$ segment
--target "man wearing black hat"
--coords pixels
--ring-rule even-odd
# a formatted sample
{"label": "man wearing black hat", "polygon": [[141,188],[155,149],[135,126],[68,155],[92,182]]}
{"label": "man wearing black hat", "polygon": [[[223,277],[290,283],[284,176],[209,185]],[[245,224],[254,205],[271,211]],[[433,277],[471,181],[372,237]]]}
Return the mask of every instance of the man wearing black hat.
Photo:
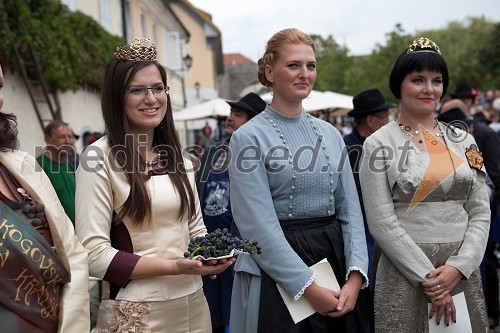
{"label": "man wearing black hat", "polygon": [[[347,149],[360,203],[363,216],[369,260],[369,266],[368,277],[372,282],[372,262],[374,251],[374,240],[368,229],[363,203],[359,178],[359,163],[361,156],[365,139],[377,130],[389,122],[389,109],[396,107],[395,105],[386,102],[381,92],[377,89],[370,89],[359,93],[353,97],[353,103],[354,109],[349,112],[348,116],[353,117],[355,126],[350,134],[344,136],[344,140]],[[370,304],[360,303],[356,306],[366,308],[366,313],[373,314],[373,296],[370,294]],[[370,326],[373,326],[373,317],[370,317]]]}
{"label": "man wearing black hat", "polygon": [[[227,138],[223,141],[206,149],[201,160],[201,165],[197,177],[197,188],[204,221],[208,231],[210,232],[218,228],[230,228],[232,233],[236,233],[231,210],[229,190],[229,179],[228,168],[231,157],[228,150],[229,142],[233,133],[240,127],[256,115],[265,109],[266,103],[256,93],[249,93],[237,101],[226,101],[231,107],[231,111],[225,122],[225,134]],[[213,332],[224,332],[229,322],[230,306],[233,278],[231,270],[226,270],[213,280],[207,277],[203,277],[204,291],[210,308]]]}
{"label": "man wearing black hat", "polygon": [[359,161],[361,157],[363,144],[366,138],[383,126],[389,122],[389,109],[393,108],[396,106],[386,102],[380,90],[376,89],[370,89],[360,93],[353,97],[353,103],[354,109],[349,112],[348,116],[353,117],[355,125],[352,132],[348,135],[344,136],[344,141],[348,150],[351,167],[353,172],[364,219],[370,265],[368,274],[371,279],[371,265],[373,253],[374,240],[368,230],[359,181]]}
{"label": "man wearing black hat", "polygon": [[450,96],[454,99],[459,99],[463,101],[469,109],[469,110],[473,107],[475,99],[477,93],[475,89],[471,88],[468,84],[464,83],[458,83],[455,90]]}
{"label": "man wearing black hat", "polygon": [[461,101],[466,105],[468,114],[470,114],[474,120],[480,119],[483,114],[478,112],[476,115],[474,108],[477,91],[466,83],[460,83],[456,87],[454,93],[450,94],[453,99],[457,99]]}

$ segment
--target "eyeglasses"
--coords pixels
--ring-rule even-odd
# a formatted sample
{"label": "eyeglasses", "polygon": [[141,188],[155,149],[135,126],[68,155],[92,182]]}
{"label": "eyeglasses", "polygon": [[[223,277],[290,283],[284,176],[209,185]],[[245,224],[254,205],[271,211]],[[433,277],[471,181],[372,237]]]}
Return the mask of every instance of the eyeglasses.
{"label": "eyeglasses", "polygon": [[154,95],[156,95],[165,92],[168,96],[169,94],[169,90],[170,90],[169,86],[163,85],[159,86],[153,87],[132,87],[126,90],[125,89],[125,94],[130,94],[134,96],[142,97],[144,98],[148,93],[150,89]]}
{"label": "eyeglasses", "polygon": [[375,114],[371,114],[371,116],[372,116],[385,121],[389,121],[390,120],[390,116],[389,115],[383,116],[382,116]]}

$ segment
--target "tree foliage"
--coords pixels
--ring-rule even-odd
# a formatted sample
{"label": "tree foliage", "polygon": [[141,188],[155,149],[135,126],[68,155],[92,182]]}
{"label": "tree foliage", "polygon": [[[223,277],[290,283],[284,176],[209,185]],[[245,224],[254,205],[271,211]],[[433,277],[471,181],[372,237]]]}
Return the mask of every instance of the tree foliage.
{"label": "tree foliage", "polygon": [[347,70],[352,67],[352,62],[353,58],[348,55],[348,49],[336,43],[331,35],[325,39],[318,35],[311,35],[311,38],[314,40],[316,49],[318,74],[317,80],[315,85],[317,90],[329,90],[328,87],[336,87],[336,91],[342,93],[347,92]]}
{"label": "tree foliage", "polygon": [[471,17],[462,22],[454,21],[450,22],[442,29],[418,31],[414,34],[406,33],[401,23],[396,24],[394,30],[386,34],[386,41],[384,45],[377,44],[370,54],[365,56],[352,56],[346,47],[339,46],[331,35],[324,39],[320,36],[312,35],[317,47],[318,78],[315,88],[322,91],[329,90],[354,95],[363,90],[374,88],[380,89],[388,100],[396,102],[388,86],[388,80],[393,64],[397,58],[416,37],[425,36],[435,41],[440,47],[449,69],[450,77],[450,87],[448,91],[453,91],[456,84],[464,82],[480,90],[500,88],[500,23],[488,21],[484,17],[476,18]]}
{"label": "tree foliage", "polygon": [[[499,76],[499,66],[495,70],[489,66],[489,62],[495,59],[486,59],[485,55],[485,50],[489,48],[489,44],[493,42],[498,46],[498,40],[492,42],[491,38],[495,28],[495,24],[482,18],[469,18],[463,23],[454,21],[449,23],[445,29],[439,30],[428,30],[419,32],[421,35],[428,36],[436,42],[441,48],[443,57],[446,59],[450,76],[450,91],[454,91],[456,84],[463,82],[482,90],[487,89],[492,85],[495,85],[493,75]],[[498,48],[495,53],[498,55]],[[500,83],[497,78],[496,83]]]}
{"label": "tree foliage", "polygon": [[124,43],[123,38],[109,34],[92,18],[80,12],[72,12],[58,0],[0,0],[0,51],[7,66],[15,70],[20,70],[13,49],[13,44],[16,43],[21,51],[26,50],[28,44],[32,45],[38,62],[50,91],[59,91],[75,90],[82,86],[93,89],[99,89],[104,73],[106,64],[112,56],[116,46]]}

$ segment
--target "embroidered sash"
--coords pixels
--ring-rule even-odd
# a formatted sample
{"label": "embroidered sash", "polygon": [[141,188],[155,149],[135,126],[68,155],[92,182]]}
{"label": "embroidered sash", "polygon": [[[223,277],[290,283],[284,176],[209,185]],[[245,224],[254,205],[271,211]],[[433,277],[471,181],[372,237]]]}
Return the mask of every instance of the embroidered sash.
{"label": "embroidered sash", "polygon": [[70,282],[70,275],[63,265],[55,251],[40,234],[30,225],[28,221],[0,201],[0,320],[3,328],[10,332],[57,332],[58,322],[60,288],[61,284]]}

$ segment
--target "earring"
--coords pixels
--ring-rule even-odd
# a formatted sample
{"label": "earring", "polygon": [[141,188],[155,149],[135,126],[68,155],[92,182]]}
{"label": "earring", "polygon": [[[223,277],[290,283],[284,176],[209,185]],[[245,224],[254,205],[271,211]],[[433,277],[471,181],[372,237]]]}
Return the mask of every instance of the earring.
{"label": "earring", "polygon": [[160,129],[159,127],[160,131],[162,131],[164,130],[164,119],[163,119],[160,124]]}

